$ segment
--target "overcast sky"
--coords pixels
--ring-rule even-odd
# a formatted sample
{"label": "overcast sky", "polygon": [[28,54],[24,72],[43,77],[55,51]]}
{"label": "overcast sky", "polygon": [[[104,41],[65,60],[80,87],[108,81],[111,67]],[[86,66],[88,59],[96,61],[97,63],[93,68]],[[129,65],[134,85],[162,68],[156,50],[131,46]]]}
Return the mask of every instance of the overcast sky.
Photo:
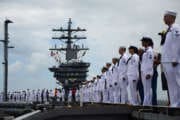
{"label": "overcast sky", "polygon": [[[157,33],[166,28],[163,22],[163,15],[166,10],[172,10],[180,13],[180,0],[27,0],[0,0],[0,39],[3,39],[3,21],[7,18],[15,22],[9,26],[9,34],[11,45],[15,46],[15,49],[9,50],[9,89],[11,90],[31,88],[31,89],[42,88],[51,88],[56,87],[56,83],[53,77],[53,74],[48,71],[48,67],[50,67],[56,62],[50,57],[50,53],[47,49],[57,42],[50,42],[53,35],[51,29],[66,25],[68,18],[72,18],[73,26],[79,26],[87,29],[86,35],[88,39],[84,42],[90,49],[84,60],[92,63],[91,64],[89,75],[90,77],[100,73],[100,68],[107,62],[111,61],[111,57],[118,57],[118,47],[123,45],[124,46],[135,45],[139,47],[141,46],[139,39],[143,36],[148,36],[152,37],[155,43],[155,50],[159,51],[160,49],[159,43],[160,39]],[[0,91],[3,87],[3,67],[1,64],[0,69]],[[2,54],[3,48],[2,44],[0,44],[0,62],[3,62]],[[160,83],[157,91],[161,92]],[[177,22],[179,25],[180,21],[178,16]]]}

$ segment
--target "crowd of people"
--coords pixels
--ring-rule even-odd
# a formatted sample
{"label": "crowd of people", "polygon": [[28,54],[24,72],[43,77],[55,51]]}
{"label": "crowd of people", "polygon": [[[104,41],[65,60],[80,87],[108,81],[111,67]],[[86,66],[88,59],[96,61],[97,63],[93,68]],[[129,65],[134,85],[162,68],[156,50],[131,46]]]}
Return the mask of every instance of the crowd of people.
{"label": "crowd of people", "polygon": [[[120,47],[118,53],[119,51],[120,57],[118,58],[112,58],[112,62],[106,64],[101,70],[101,75],[98,75],[91,80],[85,82],[77,89],[71,89],[66,95],[64,89],[47,90],[47,89],[39,90],[30,90],[10,92],[8,94],[8,101],[17,102],[37,102],[44,103],[49,102],[53,99],[64,102],[64,101],[73,102],[85,102],[104,103],[121,104],[140,105],[149,106],[153,105],[157,105],[157,82],[158,74],[157,67],[161,65],[161,74],[163,89],[167,90],[169,103],[170,107],[180,107],[180,26],[175,23],[177,13],[171,11],[167,11],[164,16],[164,21],[168,28],[165,32],[158,33],[161,35],[161,42],[162,52],[158,53],[153,50],[154,44],[152,38],[148,37],[144,37],[140,40],[142,44],[142,48],[138,48],[132,45],[127,48],[123,46]],[[3,93],[0,93],[0,102],[3,101]]]}
{"label": "crowd of people", "polygon": [[[20,102],[33,103],[37,102],[38,103],[43,103],[50,102],[52,98],[55,98],[53,97],[57,96],[57,98],[63,98],[61,97],[63,93],[63,92],[58,91],[60,90],[54,90],[42,89],[34,90],[26,89],[28,90],[14,91],[8,92],[8,101],[11,102],[15,102],[19,103]],[[0,102],[4,101],[3,100],[3,92],[1,92],[0,95]]]}
{"label": "crowd of people", "polygon": [[180,107],[180,29],[179,25],[175,24],[175,21],[177,13],[171,11],[167,11],[164,16],[164,21],[168,28],[166,32],[159,33],[161,36],[161,42],[162,52],[158,53],[154,52],[153,48],[154,44],[152,39],[149,37],[143,37],[141,40],[142,48],[138,48],[135,46],[130,46],[127,48],[122,46],[119,49],[120,58],[113,58],[111,63],[107,63],[101,70],[102,74],[95,77],[90,81],[85,82],[80,89],[83,95],[82,100],[84,102],[109,103],[115,103],[135,105],[142,105],[146,106],[157,105],[157,81],[158,73],[157,68],[160,64],[162,69],[161,75],[163,79],[163,84],[167,83],[167,87],[166,90],[168,91],[169,105],[172,107]]}
{"label": "crowd of people", "polygon": [[[65,101],[70,103],[73,102],[80,102],[80,94],[79,90],[70,89],[68,94],[67,101],[65,99],[65,91],[62,87],[61,89],[55,88],[55,89],[51,90],[53,89],[47,90],[49,89],[43,89],[31,90],[29,89],[25,90],[13,91],[9,91],[8,94],[8,102],[25,103],[39,103],[43,104],[54,103],[54,102],[59,103],[64,103]],[[3,92],[0,92],[0,102],[3,102]]]}
{"label": "crowd of people", "polygon": [[[105,67],[103,67],[101,71],[102,73],[100,76],[94,77],[92,81],[89,81],[85,83],[81,89],[82,89],[83,93],[83,101],[86,102],[115,103],[128,104],[137,105],[141,104],[141,101],[143,101],[143,105],[151,105],[153,101],[149,99],[152,98],[151,87],[151,83],[153,76],[155,67],[159,65],[159,55],[153,52],[153,43],[152,39],[147,37],[143,37],[141,41],[143,46],[146,50],[140,49],[136,48],[138,47],[133,46],[129,46],[128,51],[130,53],[130,57],[126,53],[126,47],[120,47],[119,50],[119,54],[122,56],[119,58],[114,58],[112,59],[112,63],[106,63]],[[144,94],[139,94],[143,100],[140,100],[138,96],[138,89],[143,89]],[[153,79],[157,82],[157,77]]]}

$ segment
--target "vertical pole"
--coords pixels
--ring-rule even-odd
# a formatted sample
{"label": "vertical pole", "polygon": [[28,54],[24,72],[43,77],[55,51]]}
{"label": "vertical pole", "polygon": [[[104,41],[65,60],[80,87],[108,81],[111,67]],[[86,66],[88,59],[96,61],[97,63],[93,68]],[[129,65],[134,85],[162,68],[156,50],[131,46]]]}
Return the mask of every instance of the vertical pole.
{"label": "vertical pole", "polygon": [[67,47],[66,56],[67,63],[68,62],[71,60],[71,55],[72,57],[71,53],[72,55],[71,51],[72,53],[71,46],[72,43],[71,38],[71,34],[72,30],[71,32],[71,27],[72,21],[71,23],[71,18],[69,18],[68,26],[68,30],[67,33],[68,31],[67,35],[68,39],[66,43],[67,43]]}
{"label": "vertical pole", "polygon": [[7,96],[8,88],[8,42],[9,44],[8,37],[8,24],[13,22],[9,20],[5,20],[4,25],[4,64],[3,62],[4,66],[4,93],[3,91],[4,95],[3,99],[4,97],[4,101],[8,101],[8,94]]}
{"label": "vertical pole", "polygon": [[4,101],[7,101],[7,95],[8,83],[7,79],[8,81],[8,47],[7,49],[8,43],[8,25],[6,21],[5,20],[4,27]]}

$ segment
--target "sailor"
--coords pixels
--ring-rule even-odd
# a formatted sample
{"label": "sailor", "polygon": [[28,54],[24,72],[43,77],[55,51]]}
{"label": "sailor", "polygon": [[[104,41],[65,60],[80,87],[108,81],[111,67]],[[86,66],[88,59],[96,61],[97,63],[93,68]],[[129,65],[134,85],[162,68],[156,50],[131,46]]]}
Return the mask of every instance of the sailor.
{"label": "sailor", "polygon": [[27,89],[27,90],[26,94],[27,92],[26,97],[26,102],[30,102],[30,94],[31,94],[29,89]]}
{"label": "sailor", "polygon": [[70,102],[68,103],[72,102],[72,90],[69,90],[68,102]]}
{"label": "sailor", "polygon": [[82,100],[84,99],[83,96],[83,87],[84,85],[83,84],[79,86],[80,88],[79,87],[80,100],[80,101],[81,106],[84,101]]}
{"label": "sailor", "polygon": [[36,95],[35,90],[32,90],[31,93],[30,97],[31,101],[30,99],[31,103],[36,102]]}
{"label": "sailor", "polygon": [[144,54],[144,49],[143,48],[139,48],[138,50],[139,60],[139,71],[138,69],[139,75],[139,79],[137,85],[137,89],[139,93],[139,98],[141,99],[139,99],[141,106],[143,104],[144,96],[144,90],[141,76],[141,64],[140,64],[142,60],[143,52]]}
{"label": "sailor", "polygon": [[76,102],[75,93],[76,95],[76,88],[74,86],[72,89],[72,101],[73,103]]}
{"label": "sailor", "polygon": [[58,93],[58,89],[56,87],[54,90],[54,102],[56,102],[58,97],[57,95]]}
{"label": "sailor", "polygon": [[48,103],[49,101],[49,90],[47,88],[46,93],[46,97]]}
{"label": "sailor", "polygon": [[33,89],[32,91],[31,89],[29,97],[29,101],[31,104],[33,100],[32,93]]}
{"label": "sailor", "polygon": [[94,95],[95,97],[94,88],[94,76],[93,78],[90,82],[90,98],[91,96],[90,102],[93,103],[94,103],[95,99]]}
{"label": "sailor", "polygon": [[15,94],[14,90],[12,93],[11,91],[11,97],[10,98],[12,102],[15,102],[14,92]]}
{"label": "sailor", "polygon": [[63,98],[62,89],[59,89],[60,97],[60,102],[62,102],[62,96]]}
{"label": "sailor", "polygon": [[166,11],[164,15],[164,21],[167,26],[168,26],[167,32],[166,32],[164,41],[162,45],[162,60],[163,70],[167,79],[168,87],[170,98],[170,105],[173,107],[179,107],[180,105],[180,26],[176,24],[175,23],[177,13],[172,11]]}
{"label": "sailor", "polygon": [[15,91],[13,91],[11,92],[12,96],[12,100],[10,101],[15,102],[16,100],[15,95]]}
{"label": "sailor", "polygon": [[88,101],[88,83],[86,83],[84,87],[84,102],[87,103]]}
{"label": "sailor", "polygon": [[92,86],[91,84],[92,89],[91,87],[92,91],[91,89],[92,94],[91,92],[92,98],[92,102],[94,103],[96,99],[95,96],[96,98],[95,87],[96,82],[95,84],[96,81],[96,77],[93,77],[93,78],[91,82]]}
{"label": "sailor", "polygon": [[61,102],[61,94],[60,89],[57,89],[57,102]]}
{"label": "sailor", "polygon": [[81,89],[82,95],[82,101],[85,102],[85,94],[86,96],[85,92],[86,88],[85,90],[85,84],[83,84]]}
{"label": "sailor", "polygon": [[17,90],[16,92],[15,90],[14,95],[15,100],[13,101],[17,102]]}
{"label": "sailor", "polygon": [[23,100],[23,91],[21,89],[20,94],[20,102],[24,101]]}
{"label": "sailor", "polygon": [[21,102],[21,91],[18,91],[18,101]]}
{"label": "sailor", "polygon": [[47,98],[46,93],[46,89],[44,87],[43,92],[44,103],[47,103]]}
{"label": "sailor", "polygon": [[76,99],[76,102],[80,102],[80,90],[78,88],[75,95]]}
{"label": "sailor", "polygon": [[21,90],[20,93],[20,102],[23,102],[23,90]]}
{"label": "sailor", "polygon": [[89,100],[89,90],[88,83],[86,83],[84,94],[86,95],[84,95],[85,97],[85,102],[87,103]]}
{"label": "sailor", "polygon": [[[159,52],[158,54],[155,50],[154,52],[154,62],[153,66],[154,70],[153,73],[151,86],[152,88],[152,105],[157,105],[158,104],[157,101],[157,87],[158,73],[158,69],[157,69],[160,63],[161,56]],[[154,45],[153,41],[149,41],[153,43],[150,43],[150,44],[152,47],[153,49]]]}
{"label": "sailor", "polygon": [[143,105],[146,106],[151,106],[152,104],[152,98],[151,85],[153,74],[153,67],[154,57],[154,53],[151,45],[152,41],[152,39],[148,37],[144,37],[140,40],[142,41],[142,45],[145,49],[145,52],[143,54],[141,64],[141,75],[143,84],[144,92],[144,98]]}
{"label": "sailor", "polygon": [[115,104],[120,103],[120,85],[118,77],[118,67],[117,67],[119,59],[117,58],[113,58],[112,61],[113,65],[112,70],[112,79],[113,93],[112,92],[113,98],[113,103],[117,103]]}
{"label": "sailor", "polygon": [[92,86],[92,93],[93,103],[95,103],[96,99],[96,93],[95,91],[96,87],[96,82],[95,84],[96,80],[96,77],[93,77]]}
{"label": "sailor", "polygon": [[97,96],[96,97],[97,103],[100,103],[102,99],[101,98],[102,93],[101,92],[101,85],[100,81],[101,77],[100,75],[97,75],[97,84],[96,88],[97,94],[96,93]]}
{"label": "sailor", "polygon": [[91,87],[91,81],[89,81],[88,86],[88,97],[87,95],[88,99],[88,102],[92,102],[92,97],[91,92],[92,94]]}
{"label": "sailor", "polygon": [[109,83],[110,79],[110,72],[108,71],[111,65],[112,64],[108,63],[106,65],[106,69],[105,74],[104,72],[102,79],[103,77],[104,82],[104,86],[103,95],[103,102],[105,103],[109,103],[109,93],[110,81]]}
{"label": "sailor", "polygon": [[93,79],[91,81],[91,100],[92,98],[91,102],[94,103],[95,99],[95,95],[94,90],[95,86],[94,88],[95,84],[95,79],[97,78],[93,77]]}
{"label": "sailor", "polygon": [[66,101],[65,100],[65,91],[63,87],[62,89],[62,102]]}
{"label": "sailor", "polygon": [[139,78],[139,56],[137,55],[138,53],[138,48],[134,46],[130,46],[129,48],[129,52],[131,55],[128,60],[127,63],[127,74],[129,86],[130,92],[130,98],[129,103],[132,105],[136,105],[140,104],[138,102],[137,85]]}
{"label": "sailor", "polygon": [[95,96],[96,101],[94,102],[99,103],[100,101],[101,95],[99,89],[99,84],[100,86],[99,82],[100,76],[98,75],[97,74],[96,79],[95,89],[96,97]]}
{"label": "sailor", "polygon": [[17,91],[16,94],[17,101],[15,102],[20,102],[20,93],[21,92]]}
{"label": "sailor", "polygon": [[86,95],[86,102],[89,102],[90,100],[90,85],[89,80],[87,84]]}
{"label": "sailor", "polygon": [[83,89],[84,93],[83,91],[84,97],[84,102],[85,102],[89,101],[86,99],[88,99],[87,95],[88,96],[87,94],[89,93],[87,92],[88,90],[87,82],[84,87],[84,91]]}
{"label": "sailor", "polygon": [[89,87],[88,89],[88,83],[86,83],[84,87],[84,102],[86,102],[87,103],[89,98],[88,91]]}
{"label": "sailor", "polygon": [[25,102],[26,100],[26,91],[23,90],[22,93],[22,102]]}
{"label": "sailor", "polygon": [[100,92],[102,93],[101,98],[102,103],[106,103],[107,101],[107,97],[108,99],[107,94],[108,96],[107,85],[106,74],[107,68],[105,67],[103,67],[101,71],[102,72],[100,82],[99,80],[100,84]]}
{"label": "sailor", "polygon": [[89,83],[89,98],[90,96],[89,102],[93,102],[93,82],[92,79]]}
{"label": "sailor", "polygon": [[52,102],[54,98],[54,93],[52,89],[50,89],[49,94],[49,102]]}
{"label": "sailor", "polygon": [[124,47],[120,47],[119,49],[119,53],[121,56],[118,63],[118,76],[119,74],[118,78],[120,82],[121,94],[121,104],[127,104],[128,102],[128,98],[127,87],[128,83],[127,76],[127,63],[126,65],[128,58],[128,57],[125,52],[126,52],[126,48]]}
{"label": "sailor", "polygon": [[97,99],[96,100],[97,94],[96,90],[97,82],[97,78],[95,77],[93,77],[93,87],[92,85],[93,89],[92,87],[93,91],[92,89],[93,98],[93,102],[96,103]]}
{"label": "sailor", "polygon": [[113,88],[112,83],[113,85],[112,78],[112,67],[111,63],[106,63],[106,67],[108,70],[106,72],[106,76],[107,80],[106,78],[107,82],[107,93],[108,91],[107,95],[108,99],[107,97],[107,103],[113,103],[114,100],[112,99],[114,98],[112,92],[113,94]]}
{"label": "sailor", "polygon": [[37,103],[41,102],[41,93],[39,88],[36,92],[36,102],[39,102]]}
{"label": "sailor", "polygon": [[86,85],[83,84],[80,90],[81,94],[81,100],[83,103],[85,99],[84,92],[84,86]]}
{"label": "sailor", "polygon": [[7,100],[9,101],[10,100],[10,96],[11,92],[9,90],[7,93]]}
{"label": "sailor", "polygon": [[16,102],[19,102],[19,92],[17,90],[15,96],[16,94]]}
{"label": "sailor", "polygon": [[94,102],[97,103],[98,99],[98,87],[97,89],[98,83],[98,79],[96,75],[94,82],[94,96],[95,94],[94,98]]}
{"label": "sailor", "polygon": [[13,92],[9,92],[8,97],[8,101],[13,102],[12,93]]}
{"label": "sailor", "polygon": [[40,95],[41,99],[40,100],[41,103],[44,103],[44,90],[41,90]]}
{"label": "sailor", "polygon": [[[15,95],[16,97],[16,102],[19,102],[19,92],[17,90]],[[9,93],[9,92],[8,91],[8,93]],[[9,95],[8,94],[8,96],[9,96]]]}

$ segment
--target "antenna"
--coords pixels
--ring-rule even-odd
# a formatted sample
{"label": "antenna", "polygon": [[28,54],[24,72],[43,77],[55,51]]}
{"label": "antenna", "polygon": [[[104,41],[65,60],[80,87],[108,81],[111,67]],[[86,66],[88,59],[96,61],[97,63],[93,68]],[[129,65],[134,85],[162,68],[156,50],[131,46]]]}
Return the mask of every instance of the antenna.
{"label": "antenna", "polygon": [[67,28],[60,27],[60,29],[52,29],[53,32],[59,32],[61,33],[60,37],[52,37],[52,39],[56,39],[62,41],[66,44],[66,47],[64,48],[60,47],[62,48],[56,48],[58,47],[48,49],[50,50],[65,51],[66,53],[66,61],[68,62],[73,59],[78,59],[78,57],[77,56],[79,51],[85,50],[85,51],[90,49],[86,48],[83,47],[81,48],[79,47],[78,49],[77,47],[75,48],[71,45],[75,45],[75,41],[80,40],[86,39],[86,37],[75,35],[77,34],[73,35],[73,32],[83,32],[87,30],[85,29],[81,29],[80,27],[74,28],[76,29],[72,28],[72,22],[70,17],[69,19]]}

